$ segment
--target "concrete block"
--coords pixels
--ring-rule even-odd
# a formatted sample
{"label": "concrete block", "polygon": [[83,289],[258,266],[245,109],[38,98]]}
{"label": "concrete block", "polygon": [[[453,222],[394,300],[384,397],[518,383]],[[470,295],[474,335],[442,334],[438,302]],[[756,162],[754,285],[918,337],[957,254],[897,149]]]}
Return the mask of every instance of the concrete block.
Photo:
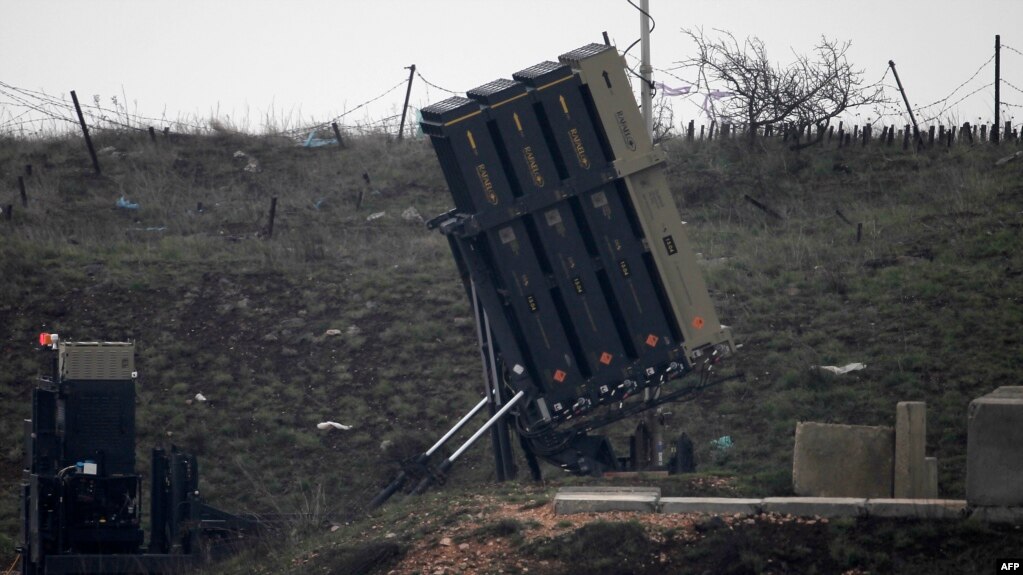
{"label": "concrete block", "polygon": [[1023,386],[1007,386],[998,388],[994,392],[973,400],[968,407],[967,471],[966,486],[967,501],[974,506],[1023,507]]}
{"label": "concrete block", "polygon": [[921,499],[868,499],[866,503],[867,516],[891,518],[889,517],[924,519],[958,519],[964,517],[967,512],[965,500]]}
{"label": "concrete block", "polygon": [[712,515],[729,515],[742,514],[755,515],[760,513],[763,500],[757,499],[699,497],[664,497],[660,499],[659,509],[660,513],[696,513]]}
{"label": "concrete block", "polygon": [[893,494],[895,498],[922,498],[927,496],[927,471],[925,461],[926,435],[926,404],[922,402],[898,402],[896,410],[894,476]]}
{"label": "concrete block", "polygon": [[984,506],[973,508],[970,512],[970,518],[976,520],[994,523],[1003,523],[1019,525],[1023,525],[1023,507],[1002,507],[996,506],[992,507]]}
{"label": "concrete block", "polygon": [[654,495],[660,498],[661,492],[660,487],[634,486],[618,486],[602,485],[600,486],[565,486],[558,489],[558,494],[565,493],[625,493],[648,494]]}
{"label": "concrete block", "polygon": [[796,428],[793,462],[793,487],[796,494],[802,496],[825,497],[891,497],[892,491],[894,436],[892,428],[799,422]]}
{"label": "concrete block", "polygon": [[645,493],[558,493],[555,497],[555,514],[562,515],[580,513],[620,511],[650,513],[656,512],[659,499],[656,495]]}
{"label": "concrete block", "polygon": [[925,457],[926,481],[926,486],[925,499],[938,499],[938,461],[936,457]]}
{"label": "concrete block", "polygon": [[858,517],[866,514],[866,498],[784,497],[764,498],[762,506],[763,512],[768,513],[786,514],[809,517],[813,516],[828,517]]}

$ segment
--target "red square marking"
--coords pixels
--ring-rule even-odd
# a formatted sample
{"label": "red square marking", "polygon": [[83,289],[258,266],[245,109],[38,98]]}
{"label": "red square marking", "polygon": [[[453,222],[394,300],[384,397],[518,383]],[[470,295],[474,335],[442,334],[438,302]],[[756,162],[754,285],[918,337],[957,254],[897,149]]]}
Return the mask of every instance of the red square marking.
{"label": "red square marking", "polygon": [[560,383],[564,382],[565,378],[567,377],[567,373],[559,369],[554,374],[553,378],[556,382]]}
{"label": "red square marking", "polygon": [[649,346],[651,347],[655,347],[659,341],[659,339],[656,335],[652,334],[650,334],[646,339],[645,343]]}
{"label": "red square marking", "polygon": [[609,365],[614,357],[609,353],[605,352],[602,354],[600,358],[600,363],[604,364],[605,365]]}

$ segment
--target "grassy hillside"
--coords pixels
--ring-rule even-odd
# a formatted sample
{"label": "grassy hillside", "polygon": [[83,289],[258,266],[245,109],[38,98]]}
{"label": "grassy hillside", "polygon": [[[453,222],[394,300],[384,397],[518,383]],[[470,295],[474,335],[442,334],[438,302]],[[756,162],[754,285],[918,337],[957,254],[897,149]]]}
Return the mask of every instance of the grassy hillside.
{"label": "grassy hillside", "polygon": [[[0,358],[0,560],[9,559],[18,528],[16,486],[20,478],[21,420],[29,415],[30,390],[45,358],[34,345],[38,331],[55,331],[70,339],[135,340],[138,345],[140,460],[153,444],[176,444],[199,455],[206,497],[225,509],[306,514],[307,526],[354,521],[403,456],[420,451],[477,400],[482,386],[470,313],[444,239],[404,212],[411,207],[427,219],[452,204],[429,142],[360,138],[346,150],[297,148],[290,141],[234,135],[161,137],[157,144],[129,133],[97,134],[104,176],[93,176],[80,140],[34,141],[0,140],[0,181],[10,185],[14,218],[0,223]],[[694,440],[701,466],[730,479],[733,493],[780,494],[790,489],[792,437],[797,420],[892,425],[897,400],[928,402],[928,453],[939,458],[941,492],[963,496],[967,402],[997,386],[1018,384],[1022,370],[1023,161],[991,167],[1011,146],[911,152],[883,148],[789,151],[771,146],[755,151],[727,142],[667,142],[672,186],[721,315],[743,347],[730,365],[743,376],[672,410],[671,434],[685,430]],[[432,504],[490,489],[487,447],[469,454]],[[412,529],[379,552],[398,561],[416,535]],[[865,362],[867,369],[835,377],[810,367]],[[13,183],[29,163],[28,208],[22,209]],[[324,433],[314,426],[327,418],[354,426],[351,431]],[[735,446],[725,454],[711,454],[709,441],[729,434]],[[271,196],[279,199],[272,239],[264,231]],[[276,570],[302,565],[287,552]],[[114,207],[120,197],[140,205],[136,211]],[[534,493],[525,485],[512,487],[514,500]],[[773,210],[773,216],[744,199],[747,194]],[[341,529],[337,536],[349,538],[360,523]],[[396,502],[406,512],[417,504]]]}

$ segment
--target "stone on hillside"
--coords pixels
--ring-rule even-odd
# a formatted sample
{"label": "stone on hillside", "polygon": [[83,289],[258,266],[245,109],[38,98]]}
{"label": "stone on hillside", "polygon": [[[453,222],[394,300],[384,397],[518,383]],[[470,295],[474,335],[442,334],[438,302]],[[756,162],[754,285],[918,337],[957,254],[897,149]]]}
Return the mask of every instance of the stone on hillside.
{"label": "stone on hillside", "polygon": [[341,330],[337,329],[329,329],[325,331],[324,336],[328,337],[332,337],[339,336],[342,334]]}
{"label": "stone on hillside", "polygon": [[410,206],[402,212],[401,216],[404,221],[411,223],[422,223],[424,220],[421,215],[415,207]]}

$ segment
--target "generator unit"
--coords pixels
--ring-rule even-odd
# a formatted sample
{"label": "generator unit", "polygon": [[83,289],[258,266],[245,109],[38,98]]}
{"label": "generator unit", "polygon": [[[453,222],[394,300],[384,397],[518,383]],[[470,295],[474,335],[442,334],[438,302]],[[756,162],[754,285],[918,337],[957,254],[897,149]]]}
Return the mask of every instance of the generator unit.
{"label": "generator unit", "polygon": [[[454,209],[427,222],[446,236],[477,320],[477,333],[487,384],[497,458],[508,455],[508,433],[495,421],[508,412],[528,457],[538,455],[570,472],[596,474],[619,465],[608,440],[587,432],[668,402],[690,397],[708,384],[714,364],[735,350],[730,331],[720,323],[668,185],[664,153],[653,144],[635,100],[623,57],[610,45],[591,44],[468,91],[465,97],[452,97],[422,109],[422,130],[430,136],[454,202]],[[453,458],[423,478],[422,486],[442,477]],[[414,462],[420,469],[437,445]],[[398,483],[398,479],[377,497],[381,502]],[[668,383],[691,374],[680,386]]]}
{"label": "generator unit", "polygon": [[173,573],[198,562],[201,543],[253,531],[255,524],[249,520],[224,513],[205,504],[199,496],[197,459],[191,455],[157,448],[152,451],[150,509],[151,539],[146,547],[142,524],[142,476],[136,472],[135,370],[133,342],[64,342],[55,334],[41,334],[40,343],[51,349],[52,376],[41,379],[32,394],[32,418],[25,421],[25,459],[22,489],[22,521],[21,574],[44,575],[75,573]]}

